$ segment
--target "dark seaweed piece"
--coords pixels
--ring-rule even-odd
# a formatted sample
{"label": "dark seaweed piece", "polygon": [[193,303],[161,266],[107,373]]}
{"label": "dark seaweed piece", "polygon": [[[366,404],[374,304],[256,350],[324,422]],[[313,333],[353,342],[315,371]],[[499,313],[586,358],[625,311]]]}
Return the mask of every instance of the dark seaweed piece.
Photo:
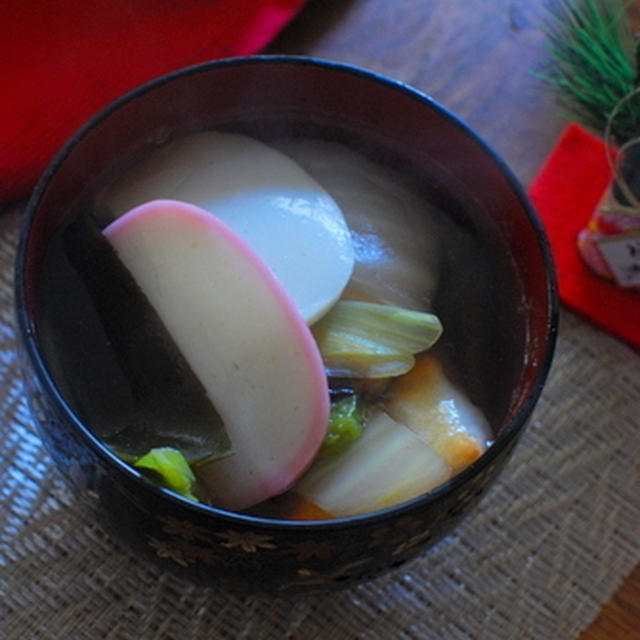
{"label": "dark seaweed piece", "polygon": [[229,454],[230,443],[220,417],[205,391],[144,294],[98,227],[88,216],[80,215],[56,238],[48,256],[40,288],[44,322],[42,334],[50,368],[63,393],[80,418],[123,457],[138,457],[155,447],[168,446],[180,450],[190,462]]}

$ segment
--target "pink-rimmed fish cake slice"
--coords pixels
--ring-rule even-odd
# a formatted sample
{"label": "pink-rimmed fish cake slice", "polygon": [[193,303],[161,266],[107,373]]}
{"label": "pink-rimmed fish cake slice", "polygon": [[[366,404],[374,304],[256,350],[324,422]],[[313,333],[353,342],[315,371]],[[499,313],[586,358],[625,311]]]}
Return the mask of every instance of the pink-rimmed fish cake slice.
{"label": "pink-rimmed fish cake slice", "polygon": [[304,319],[266,264],[243,239],[214,215],[186,202],[155,199],[130,211],[103,230],[106,236],[166,326],[173,339],[203,385],[225,424],[234,452],[233,456],[201,466],[197,473],[217,506],[229,509],[245,509],[287,489],[310,464],[326,433],[329,409],[328,390],[321,356]]}

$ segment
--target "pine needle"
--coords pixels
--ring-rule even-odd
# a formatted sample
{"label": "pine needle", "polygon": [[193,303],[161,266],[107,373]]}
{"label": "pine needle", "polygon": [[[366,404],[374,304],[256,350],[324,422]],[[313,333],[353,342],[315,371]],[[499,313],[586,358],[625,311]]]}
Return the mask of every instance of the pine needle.
{"label": "pine needle", "polygon": [[[635,66],[635,44],[626,12],[627,3],[620,0],[551,0],[547,5],[549,20],[543,28],[548,40],[547,44],[551,60],[548,66],[538,76],[558,95],[560,106],[565,115],[600,133],[604,132],[609,118],[617,104],[637,87],[637,74]],[[614,140],[620,144],[640,134],[640,99],[624,102],[611,125],[611,133]]]}

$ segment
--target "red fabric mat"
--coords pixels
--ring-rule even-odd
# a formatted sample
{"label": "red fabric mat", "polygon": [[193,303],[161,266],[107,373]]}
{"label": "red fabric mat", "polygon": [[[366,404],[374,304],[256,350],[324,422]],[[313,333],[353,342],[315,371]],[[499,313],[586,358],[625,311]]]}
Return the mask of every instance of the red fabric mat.
{"label": "red fabric mat", "polygon": [[121,94],[155,77],[182,67],[218,58],[257,53],[288,23],[304,4],[304,0],[98,0],[88,2],[63,0],[3,0],[0,10],[0,50],[3,55],[0,76],[0,202],[25,198],[55,152],[74,131],[96,112]]}
{"label": "red fabric mat", "polygon": [[565,130],[530,187],[529,194],[541,217],[548,235],[557,270],[560,300],[567,306],[589,317],[597,324],[636,347],[640,347],[640,294],[625,290],[595,275],[582,260],[576,248],[576,236],[581,229],[586,226],[594,210],[611,179],[611,172],[607,161],[603,142],[577,125],[571,124]]}

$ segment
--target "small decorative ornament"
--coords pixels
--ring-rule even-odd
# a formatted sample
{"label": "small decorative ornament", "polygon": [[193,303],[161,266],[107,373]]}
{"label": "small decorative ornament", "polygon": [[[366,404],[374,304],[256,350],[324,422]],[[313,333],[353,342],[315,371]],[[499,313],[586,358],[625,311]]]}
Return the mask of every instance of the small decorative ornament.
{"label": "small decorative ornament", "polygon": [[542,77],[560,97],[561,104],[567,114],[603,136],[608,160],[613,177],[586,226],[577,234],[576,247],[581,257],[594,273],[629,291],[640,291],[640,76],[638,72],[640,49],[632,33],[627,14],[627,4],[619,0],[554,0],[548,6],[552,19],[547,28],[551,64]]}
{"label": "small decorative ornament", "polygon": [[592,215],[588,225],[578,234],[577,243],[578,249],[582,257],[595,273],[614,282],[621,287],[640,290],[640,198],[637,194],[640,188],[640,137],[629,140],[614,153],[614,143],[611,132],[615,127],[615,119],[620,110],[628,104],[634,109],[640,108],[639,99],[640,89],[635,89],[620,101],[609,116],[604,133],[605,151],[613,176],[610,184]]}
{"label": "small decorative ornament", "polygon": [[606,192],[588,224],[579,234],[577,240],[578,249],[583,259],[595,273],[605,278],[613,280],[618,286],[633,289],[640,289],[640,209],[628,211],[614,199],[611,186]]}
{"label": "small decorative ornament", "polygon": [[611,238],[603,237],[599,243],[599,248],[613,275],[617,283],[621,286],[636,287],[640,287],[640,230],[631,237],[625,237],[631,234],[625,234]]}

